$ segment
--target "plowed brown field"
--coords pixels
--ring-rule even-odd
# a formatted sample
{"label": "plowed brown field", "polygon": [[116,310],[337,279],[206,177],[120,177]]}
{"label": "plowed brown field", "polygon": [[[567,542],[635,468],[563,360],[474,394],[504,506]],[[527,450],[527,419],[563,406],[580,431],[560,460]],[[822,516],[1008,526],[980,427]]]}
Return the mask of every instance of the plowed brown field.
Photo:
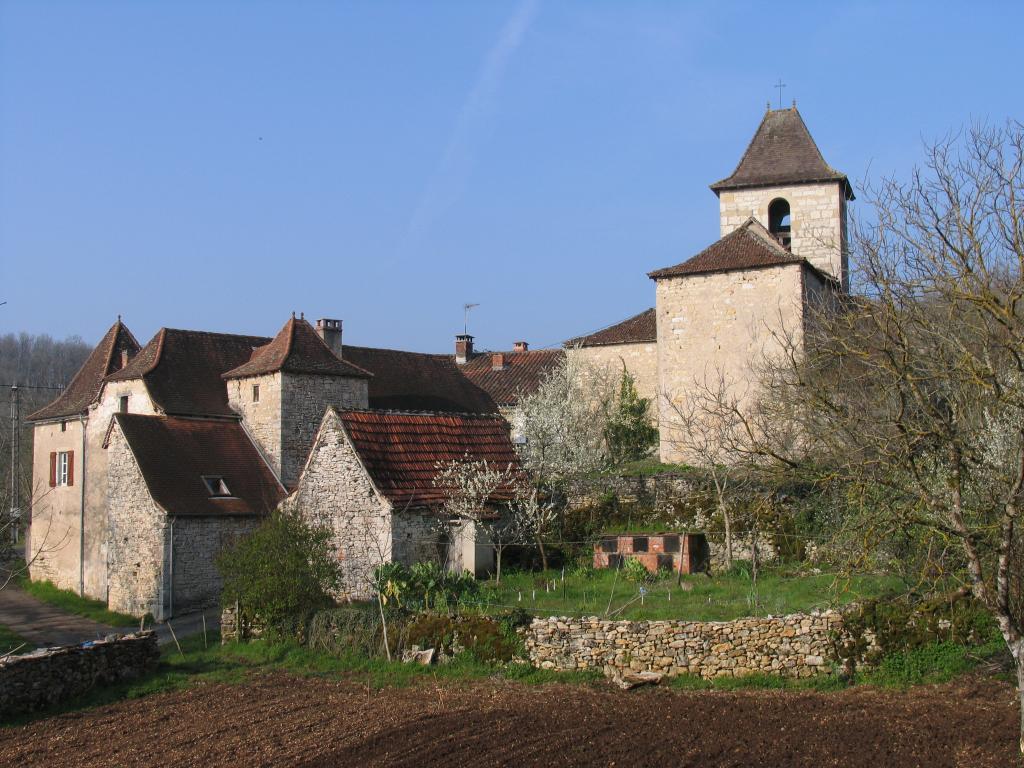
{"label": "plowed brown field", "polygon": [[990,680],[971,680],[902,692],[857,688],[838,693],[752,692],[679,692],[656,688],[625,693],[610,689],[563,685],[533,687],[498,680],[459,685],[449,683],[370,691],[357,683],[268,675],[238,685],[207,685],[40,720],[24,726],[0,730],[0,766],[232,766],[584,766],[865,766],[872,768],[967,766],[974,768],[1017,766],[1018,709],[1013,688]]}

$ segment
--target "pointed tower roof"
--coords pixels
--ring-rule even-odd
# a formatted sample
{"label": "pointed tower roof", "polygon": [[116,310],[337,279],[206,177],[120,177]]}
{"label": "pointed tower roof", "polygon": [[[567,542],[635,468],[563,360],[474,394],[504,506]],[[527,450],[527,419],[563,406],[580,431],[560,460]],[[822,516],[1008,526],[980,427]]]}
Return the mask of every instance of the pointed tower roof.
{"label": "pointed tower roof", "polygon": [[711,189],[717,194],[724,190],[780,185],[834,181],[843,185],[847,199],[854,199],[853,191],[846,175],[832,168],[827,164],[809,132],[794,103],[790,109],[768,110],[738,165],[730,176],[711,185]]}
{"label": "pointed tower roof", "polygon": [[140,350],[140,345],[130,331],[119,318],[108,330],[69,384],[53,402],[28,416],[27,421],[34,421],[72,416],[84,413],[91,404],[97,400],[105,377],[121,368],[122,352],[127,352],[129,356],[134,356]]}
{"label": "pointed tower roof", "polygon": [[236,378],[280,372],[369,378],[374,374],[337,357],[305,319],[296,319],[293,315],[270,343],[257,348],[249,361],[223,374],[223,378]]}

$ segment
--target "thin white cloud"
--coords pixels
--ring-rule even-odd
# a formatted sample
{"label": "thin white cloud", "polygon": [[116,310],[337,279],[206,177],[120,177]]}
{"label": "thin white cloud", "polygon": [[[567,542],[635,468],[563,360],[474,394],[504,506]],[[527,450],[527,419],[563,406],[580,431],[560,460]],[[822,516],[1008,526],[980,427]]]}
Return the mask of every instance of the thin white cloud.
{"label": "thin white cloud", "polygon": [[460,196],[470,173],[478,148],[487,132],[497,107],[500,86],[511,60],[520,46],[536,14],[539,0],[522,0],[516,7],[502,28],[496,41],[484,58],[473,85],[460,111],[450,138],[435,171],[423,193],[411,218],[403,250],[412,247],[426,227],[444,213]]}

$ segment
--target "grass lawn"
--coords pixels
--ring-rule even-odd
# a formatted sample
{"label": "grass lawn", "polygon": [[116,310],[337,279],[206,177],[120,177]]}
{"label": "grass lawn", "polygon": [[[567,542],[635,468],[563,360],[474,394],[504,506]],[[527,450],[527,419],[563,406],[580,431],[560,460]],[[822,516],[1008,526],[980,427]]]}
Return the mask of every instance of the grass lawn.
{"label": "grass lawn", "polygon": [[26,579],[18,584],[24,591],[39,600],[54,606],[69,613],[76,614],[113,627],[125,627],[139,624],[139,618],[108,610],[103,601],[83,597],[70,590],[59,589],[51,581],[33,581]]}
{"label": "grass lawn", "polygon": [[[499,611],[509,608],[522,608],[540,615],[593,615],[636,620],[647,619],[729,620],[751,615],[781,615],[843,605],[859,599],[879,596],[900,587],[902,582],[893,577],[865,575],[842,579],[831,573],[796,575],[767,571],[757,579],[756,589],[748,576],[725,574],[708,577],[702,574],[683,576],[683,587],[677,585],[675,576],[642,585],[630,582],[610,569],[586,571],[583,575],[566,574],[563,581],[561,572],[533,573],[516,573],[503,576],[501,585],[489,580],[481,586],[487,610]],[[641,587],[647,592],[641,597]]]}
{"label": "grass lawn", "polygon": [[6,654],[22,646],[19,652],[26,652],[34,649],[34,645],[23,638],[4,625],[0,625],[0,655]]}

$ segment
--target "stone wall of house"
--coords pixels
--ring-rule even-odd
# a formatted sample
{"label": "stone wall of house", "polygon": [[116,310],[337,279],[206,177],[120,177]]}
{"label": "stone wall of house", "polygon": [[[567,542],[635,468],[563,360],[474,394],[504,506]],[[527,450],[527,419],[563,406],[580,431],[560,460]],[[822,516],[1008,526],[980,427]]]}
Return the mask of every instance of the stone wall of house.
{"label": "stone wall of house", "polygon": [[[274,471],[280,476],[281,466],[281,416],[282,410],[281,387],[282,374],[278,372],[264,375],[230,379],[226,381],[229,404],[231,408],[242,416],[242,422],[245,428]],[[258,387],[259,399],[255,400],[254,387]]]}
{"label": "stone wall of house", "polygon": [[24,713],[42,710],[83,694],[94,688],[135,678],[155,670],[160,659],[156,635],[152,630],[122,637],[112,636],[108,639],[84,645],[45,649],[28,654],[0,658],[0,720]]}
{"label": "stone wall of house", "polygon": [[791,330],[799,334],[803,322],[801,265],[795,264],[778,267],[684,276],[657,280],[657,302],[660,456],[664,463],[679,463],[695,460],[682,445],[683,436],[679,429],[679,408],[683,413],[700,384],[715,389],[723,378],[731,392],[739,397],[741,408],[755,389],[756,367],[764,354],[770,355],[779,345],[772,331]]}
{"label": "stone wall of house", "polygon": [[285,509],[294,510],[312,522],[325,525],[333,532],[332,543],[342,564],[343,584],[341,597],[363,599],[372,595],[371,583],[373,570],[381,563],[392,559],[392,506],[377,494],[356,452],[346,437],[339,416],[331,409],[324,417],[313,443],[308,462],[295,490],[282,504]]}
{"label": "stone wall of house", "polygon": [[438,528],[436,516],[418,510],[397,512],[392,516],[392,557],[394,561],[409,565],[418,562],[433,561],[442,562],[447,546],[442,531]]}
{"label": "stone wall of house", "polygon": [[787,186],[723,191],[719,194],[721,236],[725,236],[741,225],[752,215],[768,227],[768,207],[774,199],[783,198],[791,205],[791,249],[794,254],[807,258],[814,265],[842,282],[844,288],[848,288],[848,257],[842,246],[845,241],[847,222],[847,207],[842,185],[836,182],[818,184],[804,184]]}
{"label": "stone wall of house", "polygon": [[173,544],[169,566],[172,574],[172,591],[168,598],[168,610],[172,615],[219,605],[222,581],[217,565],[217,558],[221,551],[237,542],[240,537],[252,532],[264,518],[256,516],[225,515],[221,516],[178,516],[172,519],[171,528]]}
{"label": "stone wall of house", "polygon": [[165,618],[170,587],[166,565],[170,539],[166,514],[153,502],[139,467],[120,429],[115,426],[112,430],[107,452],[109,510],[108,551],[109,562],[108,585],[108,606],[112,610],[139,616],[150,613],[157,619]]}
{"label": "stone wall of house", "polygon": [[555,617],[535,620],[521,632],[533,666],[562,671],[582,669],[603,669],[608,675],[627,670],[660,672],[670,676],[688,674],[708,679],[726,676],[738,677],[755,673],[776,674],[791,677],[808,677],[831,670],[841,660],[836,657],[835,638],[841,635],[843,623],[840,613],[829,611],[823,613],[797,614],[780,617],[755,617],[726,622],[664,621],[608,621],[596,617],[582,618]]}
{"label": "stone wall of house", "polygon": [[333,407],[339,410],[368,408],[368,379],[331,376],[321,376],[287,373],[282,375],[281,393],[281,480],[286,487],[292,488],[296,482],[309,453],[314,437],[328,407]]}
{"label": "stone wall of house", "polygon": [[652,418],[656,418],[658,383],[657,367],[658,363],[657,346],[655,342],[644,343],[591,346],[567,350],[567,355],[574,356],[584,364],[584,369],[608,383],[614,388],[620,381],[623,365],[634,378],[637,391],[640,396],[650,400]]}

